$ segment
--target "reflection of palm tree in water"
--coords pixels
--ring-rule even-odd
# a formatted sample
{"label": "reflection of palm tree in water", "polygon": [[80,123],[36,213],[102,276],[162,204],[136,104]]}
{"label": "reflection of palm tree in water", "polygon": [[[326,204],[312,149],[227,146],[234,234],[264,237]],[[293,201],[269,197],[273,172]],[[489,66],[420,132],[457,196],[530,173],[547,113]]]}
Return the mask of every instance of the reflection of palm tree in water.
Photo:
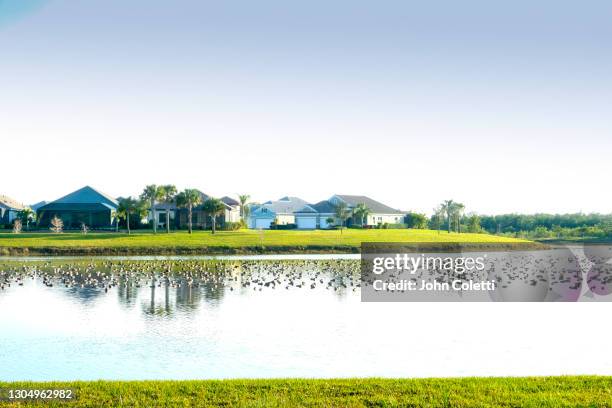
{"label": "reflection of palm tree in water", "polygon": [[131,282],[128,282],[126,286],[126,280],[121,280],[117,287],[117,292],[119,300],[119,303],[127,308],[129,308],[133,306],[137,297],[138,291],[138,287]]}
{"label": "reflection of palm tree in water", "polygon": [[[150,300],[148,308],[144,309],[145,314],[153,316],[171,316],[174,311],[172,306],[170,302],[170,283],[168,279],[164,279],[162,284],[161,282],[157,285],[153,283],[150,286]],[[156,298],[156,290],[161,290],[163,286],[164,294],[164,300],[158,304]],[[155,282],[153,278],[150,282]]]}

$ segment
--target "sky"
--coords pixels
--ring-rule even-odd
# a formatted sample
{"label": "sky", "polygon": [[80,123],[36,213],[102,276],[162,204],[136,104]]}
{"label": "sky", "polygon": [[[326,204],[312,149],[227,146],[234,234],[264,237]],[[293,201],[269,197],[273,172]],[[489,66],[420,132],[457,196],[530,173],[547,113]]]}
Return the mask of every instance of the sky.
{"label": "sky", "polygon": [[467,211],[485,214],[551,212],[612,212],[612,13],[610,1],[410,1],[315,0],[303,1],[112,0],[79,2],[56,0],[0,0],[0,169],[0,193],[29,204],[57,198],[88,184],[113,196],[138,195],[146,184],[175,184],[179,188],[197,188],[214,196],[250,194],[253,200],[262,201],[293,195],[314,202],[339,194],[364,194],[396,208],[430,213],[445,198],[465,203]]}

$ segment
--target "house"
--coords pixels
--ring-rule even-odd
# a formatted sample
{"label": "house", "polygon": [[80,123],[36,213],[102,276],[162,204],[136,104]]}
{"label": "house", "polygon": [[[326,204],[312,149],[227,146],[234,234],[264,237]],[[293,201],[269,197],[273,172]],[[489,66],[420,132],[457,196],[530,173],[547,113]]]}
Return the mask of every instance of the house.
{"label": "house", "polygon": [[[364,204],[370,211],[369,215],[363,220],[363,224],[369,226],[375,226],[387,223],[390,224],[396,224],[403,223],[404,219],[405,213],[399,210],[390,207],[366,196],[354,195],[333,195],[328,201],[334,206],[341,202],[345,203],[351,212],[358,204]],[[352,220],[356,222],[360,220]]]}
{"label": "house", "polygon": [[241,218],[240,213],[240,203],[236,200],[227,196],[225,196],[220,199],[229,209],[226,209],[224,217],[226,222],[233,222],[235,223],[240,222]]}
{"label": "house", "polygon": [[276,201],[268,201],[260,205],[255,205],[251,207],[248,224],[251,229],[269,229],[272,223],[279,225],[296,224],[295,213],[309,204],[304,200],[297,197],[285,196]]}
{"label": "house", "polygon": [[[165,228],[166,216],[166,211],[170,211],[171,223],[178,228],[188,228],[188,209],[184,208],[179,208],[174,204],[162,204],[156,205],[156,215],[158,219],[158,228]],[[226,195],[219,200],[224,204],[224,213],[216,218],[217,225],[222,225],[229,222],[240,222],[240,206],[239,202]],[[203,211],[203,203],[212,197],[198,190],[202,203],[192,209],[192,224],[194,228],[207,228],[212,225],[210,215]]]}
{"label": "house", "polygon": [[19,211],[23,210],[25,207],[24,205],[11,198],[4,195],[0,195],[0,225],[7,225],[11,224],[16,217]]}
{"label": "house", "polygon": [[[319,202],[315,204],[308,204],[301,208],[295,212],[295,222],[298,229],[313,229],[317,228],[324,229],[333,226],[326,221],[330,218],[336,220],[334,224],[339,224],[335,214],[335,209],[339,202],[346,203],[348,211],[352,211],[358,204],[364,204],[369,209],[370,213],[362,223],[367,226],[375,226],[386,223],[391,224],[403,223],[405,213],[390,207],[366,196],[346,195],[334,195],[330,199]],[[349,219],[348,224],[362,221],[355,219]]]}
{"label": "house", "polygon": [[42,206],[37,209],[37,223],[39,227],[48,228],[52,219],[56,216],[62,220],[65,229],[75,229],[80,228],[83,223],[90,228],[98,229],[111,228],[114,224],[113,213],[118,209],[118,202],[109,196],[89,186],[86,186],[63,197]]}
{"label": "house", "polygon": [[295,221],[298,229],[313,229],[317,228],[322,229],[326,229],[332,226],[327,220],[330,218],[335,218],[335,208],[327,199],[314,204],[306,205],[295,213]]}

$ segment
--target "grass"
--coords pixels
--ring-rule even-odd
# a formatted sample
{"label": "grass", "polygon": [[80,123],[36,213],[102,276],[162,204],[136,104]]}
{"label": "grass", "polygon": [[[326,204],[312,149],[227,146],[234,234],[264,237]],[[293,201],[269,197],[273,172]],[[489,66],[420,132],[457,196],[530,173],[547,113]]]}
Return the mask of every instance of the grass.
{"label": "grass", "polygon": [[[432,379],[337,379],[331,380],[315,379],[232,380],[180,381],[143,381],[127,382],[113,381],[32,383],[28,382],[0,383],[0,389],[47,388],[72,388],[77,396],[76,400],[69,402],[48,401],[43,406],[56,407],[93,407],[97,406],[134,407],[194,406],[201,407],[338,407],[473,407],[612,407],[612,377],[584,376],[563,376],[559,377],[490,378]],[[6,403],[6,407],[42,406],[33,402]]]}
{"label": "grass", "polygon": [[167,233],[136,232],[131,235],[120,233],[90,233],[86,235],[79,233],[64,233],[60,234],[42,233],[24,233],[20,234],[0,233],[0,254],[40,253],[47,254],[78,253],[88,254],[105,253],[109,254],[118,253],[144,254],[159,253],[220,253],[243,252],[279,252],[322,251],[329,250],[347,252],[357,252],[362,242],[427,242],[498,243],[512,244],[529,241],[483,234],[450,233],[427,230],[413,230],[407,229],[385,230],[381,229],[369,230],[347,229],[342,232],[335,230],[290,231],[276,230],[256,230],[218,231],[215,235],[208,231],[196,231],[191,235],[183,231]]}

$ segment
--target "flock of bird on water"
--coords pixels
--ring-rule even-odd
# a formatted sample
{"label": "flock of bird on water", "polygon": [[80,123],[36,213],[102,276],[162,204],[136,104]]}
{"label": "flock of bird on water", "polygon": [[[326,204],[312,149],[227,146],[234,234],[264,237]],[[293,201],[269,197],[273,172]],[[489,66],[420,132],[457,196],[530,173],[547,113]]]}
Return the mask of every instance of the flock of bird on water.
{"label": "flock of bird on water", "polygon": [[[370,285],[373,281],[367,278],[363,284],[360,277],[361,265],[359,260],[160,260],[118,261],[114,260],[90,261],[77,260],[73,262],[43,261],[0,263],[0,290],[4,291],[13,285],[22,286],[27,279],[40,281],[47,287],[83,288],[96,289],[108,292],[117,287],[137,288],[146,287],[196,288],[206,285],[218,288],[225,287],[230,291],[239,290],[261,291],[267,289],[311,289],[322,288],[333,291],[350,290],[354,292],[363,285]],[[578,289],[584,281],[596,293],[605,294],[612,285],[612,247],[586,257],[577,257],[567,252],[537,255],[515,254],[499,259],[490,258],[486,271],[504,288],[516,283],[534,286],[540,283],[548,285],[566,285],[570,290]],[[448,278],[448,274],[428,274],[436,279]],[[590,271],[583,280],[582,274],[586,267]],[[416,279],[419,275],[410,277]]]}
{"label": "flock of bird on water", "polygon": [[108,292],[119,286],[137,288],[146,287],[197,288],[205,284],[217,287],[226,287],[231,291],[242,289],[257,291],[268,289],[316,288],[321,287],[334,291],[350,289],[354,291],[359,287],[359,262],[352,260],[337,260],[245,261],[160,260],[142,261],[117,261],[107,260],[99,262],[70,262],[60,263],[48,261],[6,265],[0,264],[0,289],[4,290],[12,285],[23,286],[27,279],[33,280],[40,279],[45,286],[54,287],[99,289]]}

